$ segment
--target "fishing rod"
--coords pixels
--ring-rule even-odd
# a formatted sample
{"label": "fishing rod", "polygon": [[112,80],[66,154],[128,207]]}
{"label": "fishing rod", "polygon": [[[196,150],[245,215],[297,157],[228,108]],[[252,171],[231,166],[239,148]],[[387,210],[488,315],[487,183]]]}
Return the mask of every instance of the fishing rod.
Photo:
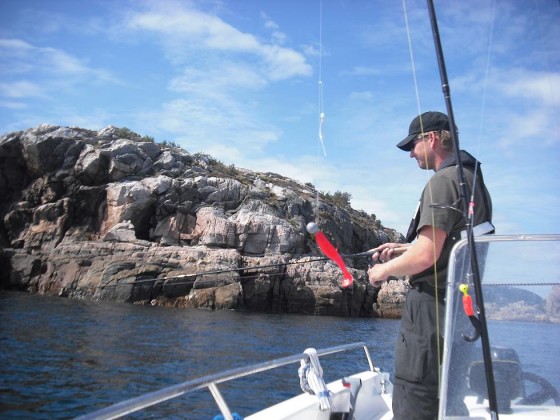
{"label": "fishing rod", "polygon": [[484,306],[480,273],[474,238],[472,219],[469,214],[469,205],[467,201],[468,194],[466,181],[463,168],[452,105],[449,85],[436,16],[433,0],[427,0],[432,31],[444,97],[448,114],[451,136],[455,152],[459,178],[461,188],[460,193],[462,200],[463,210],[463,214],[467,222],[466,227],[468,246],[471,260],[471,266],[474,286],[478,309],[478,322],[476,327],[480,329],[480,334],[488,394],[489,407],[493,418],[498,419],[498,414],[496,390],[492,365],[492,359],[490,347],[488,329]]}
{"label": "fishing rod", "polygon": [[[329,257],[319,257],[303,261],[293,261],[247,267],[238,267],[234,268],[213,270],[190,273],[167,277],[136,280],[132,282],[124,283],[107,284],[98,286],[99,289],[110,287],[128,286],[137,284],[148,283],[178,279],[186,279],[200,276],[221,274],[231,272],[242,272],[272,268],[276,268],[290,265],[303,264],[331,260]],[[341,255],[341,257],[346,258],[369,257],[377,251],[371,250],[367,251],[358,253]],[[405,252],[408,247],[404,246],[395,248],[394,252],[399,253]],[[178,285],[194,283],[194,280],[182,283],[172,283],[173,286]],[[276,275],[279,273],[269,273],[269,275]]]}

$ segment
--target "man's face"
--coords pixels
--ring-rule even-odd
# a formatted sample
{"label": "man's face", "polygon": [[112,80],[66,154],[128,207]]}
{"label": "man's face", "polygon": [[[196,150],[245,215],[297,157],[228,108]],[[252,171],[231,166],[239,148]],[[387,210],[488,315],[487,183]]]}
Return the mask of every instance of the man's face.
{"label": "man's face", "polygon": [[420,135],[414,140],[414,144],[410,152],[410,157],[416,159],[419,167],[422,169],[432,169],[433,165],[432,158],[432,150],[430,146],[430,133],[425,133]]}

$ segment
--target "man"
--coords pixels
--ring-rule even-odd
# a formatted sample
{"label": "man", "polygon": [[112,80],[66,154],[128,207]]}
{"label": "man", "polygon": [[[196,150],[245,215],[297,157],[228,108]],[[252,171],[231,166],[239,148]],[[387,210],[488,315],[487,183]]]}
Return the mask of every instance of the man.
{"label": "man", "polygon": [[[368,270],[369,282],[377,287],[390,276],[409,276],[412,289],[408,292],[396,348],[393,405],[394,419],[437,419],[438,409],[439,364],[441,360],[445,294],[448,258],[452,247],[461,237],[466,228],[467,221],[464,215],[460,184],[451,136],[448,116],[439,112],[427,112],[411,120],[409,135],[396,146],[402,150],[410,152],[410,157],[416,159],[419,168],[436,171],[424,189],[407,235],[407,242],[413,242],[404,253],[397,255],[393,250],[403,244],[387,243],[377,247],[372,259],[385,263],[375,265]],[[494,230],[491,221],[492,206],[490,197],[484,183],[478,162],[468,152],[460,151],[469,195],[474,190],[474,211],[472,223],[478,233],[489,233]]]}

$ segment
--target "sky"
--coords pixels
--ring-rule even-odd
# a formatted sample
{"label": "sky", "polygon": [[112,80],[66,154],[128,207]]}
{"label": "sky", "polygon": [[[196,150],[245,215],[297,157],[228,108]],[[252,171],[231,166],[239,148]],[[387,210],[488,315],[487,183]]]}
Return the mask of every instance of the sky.
{"label": "sky", "polygon": [[[384,225],[405,234],[422,189],[433,172],[421,170],[409,155],[394,146],[407,135],[410,121],[422,111],[447,111],[434,45],[426,0],[191,0],[87,0],[0,0],[0,134],[35,127],[43,123],[99,130],[107,126],[126,127],[157,142],[172,141],[191,153],[205,152],[225,164],[256,171],[273,172],[313,185],[321,192],[349,192],[353,208],[375,215]],[[493,198],[494,220],[498,234],[560,234],[560,3],[556,0],[472,0],[468,1],[435,1],[435,6],[460,145],[482,161],[482,173]]]}

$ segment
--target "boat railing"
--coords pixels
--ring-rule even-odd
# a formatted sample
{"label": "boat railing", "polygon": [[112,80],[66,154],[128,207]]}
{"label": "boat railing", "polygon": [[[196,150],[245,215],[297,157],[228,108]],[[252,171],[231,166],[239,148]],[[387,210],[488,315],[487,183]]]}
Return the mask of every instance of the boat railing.
{"label": "boat railing", "polygon": [[[154,405],[200,389],[208,388],[222,414],[226,420],[233,420],[233,415],[222,395],[217,385],[225,382],[288,365],[308,360],[309,356],[304,352],[255,364],[208,375],[174,385],[124,401],[112,405],[88,414],[77,417],[76,420],[111,419],[118,418]],[[363,348],[370,370],[375,371],[369,352],[367,343],[357,342],[317,350],[318,357]]]}

